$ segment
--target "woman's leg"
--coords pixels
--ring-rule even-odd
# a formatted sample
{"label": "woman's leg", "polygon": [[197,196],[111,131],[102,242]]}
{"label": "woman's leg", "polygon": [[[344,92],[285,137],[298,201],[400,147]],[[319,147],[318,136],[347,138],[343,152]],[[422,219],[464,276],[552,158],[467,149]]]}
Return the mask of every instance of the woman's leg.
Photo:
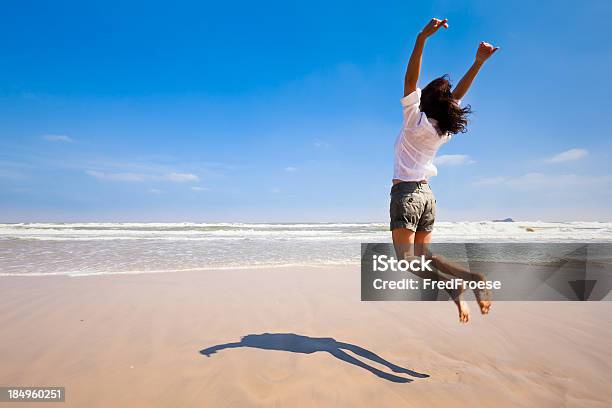
{"label": "woman's leg", "polygon": [[417,231],[415,234],[415,243],[418,251],[417,255],[427,255],[427,244],[431,243],[432,231]]}
{"label": "woman's leg", "polygon": [[[443,256],[430,253],[428,245],[431,241],[432,232],[428,231],[417,231],[415,235],[415,247],[416,255],[424,255],[429,256],[434,260],[436,268],[444,274],[460,278],[466,281],[487,281],[483,275],[471,272],[470,270],[446,259]],[[475,290],[473,291],[482,314],[488,314],[491,306],[490,294],[484,290]]]}
{"label": "woman's leg", "polygon": [[[418,256],[423,255],[429,256],[428,244],[431,243],[432,233],[431,231],[417,231],[415,234],[415,238],[414,243],[416,253],[414,253]],[[469,309],[466,302],[461,299],[461,293],[457,296],[451,296],[453,300],[457,307],[459,315],[460,322],[465,323],[469,322]],[[436,262],[436,266],[440,271],[444,273],[449,273],[446,271],[438,265],[438,262]]]}
{"label": "woman's leg", "polygon": [[[472,281],[477,282],[481,281],[485,282],[487,281],[485,276],[481,274],[472,272],[467,268],[463,266],[445,259],[444,256],[433,254],[430,256],[434,259],[435,265],[438,269],[444,273],[461,279],[465,281]],[[482,314],[488,314],[492,304],[490,291],[486,290],[474,289],[473,292]]]}
{"label": "woman's leg", "polygon": [[397,259],[403,259],[414,255],[415,232],[411,230],[404,228],[396,228],[392,230],[392,237]]}

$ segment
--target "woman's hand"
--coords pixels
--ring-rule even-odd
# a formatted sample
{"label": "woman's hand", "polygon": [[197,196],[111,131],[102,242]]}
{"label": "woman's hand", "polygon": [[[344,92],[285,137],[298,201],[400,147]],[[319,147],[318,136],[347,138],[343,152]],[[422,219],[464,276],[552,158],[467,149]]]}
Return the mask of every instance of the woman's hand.
{"label": "woman's hand", "polygon": [[479,46],[477,51],[475,60],[479,63],[483,63],[499,49],[499,47],[495,47],[492,45],[488,43],[484,42],[480,42]]}
{"label": "woman's hand", "polygon": [[410,58],[406,72],[404,83],[404,96],[406,96],[413,92],[417,89],[417,82],[420,74],[422,55],[424,47],[427,37],[432,35],[441,27],[448,28],[447,19],[440,20],[435,18],[433,18],[423,29],[418,35]]}
{"label": "woman's hand", "polygon": [[500,48],[485,42],[480,42],[476,55],[475,61],[459,82],[453,91],[453,97],[458,100],[462,99],[470,88],[473,81],[486,60]]}
{"label": "woman's hand", "polygon": [[428,37],[432,35],[441,27],[448,28],[447,18],[442,20],[436,18],[432,18],[429,23],[425,26],[421,32],[421,33],[424,37]]}

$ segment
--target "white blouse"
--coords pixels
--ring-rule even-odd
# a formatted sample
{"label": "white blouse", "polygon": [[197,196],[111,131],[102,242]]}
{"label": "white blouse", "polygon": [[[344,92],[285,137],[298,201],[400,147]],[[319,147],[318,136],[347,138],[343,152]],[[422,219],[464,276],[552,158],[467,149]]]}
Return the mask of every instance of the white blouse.
{"label": "white blouse", "polygon": [[451,139],[451,134],[439,134],[437,127],[437,122],[434,118],[429,119],[420,109],[420,103],[421,89],[417,88],[417,90],[400,99],[403,109],[403,125],[395,144],[394,173],[393,178],[404,181],[417,181],[426,180],[433,176],[437,175],[437,168],[432,162],[440,146]]}

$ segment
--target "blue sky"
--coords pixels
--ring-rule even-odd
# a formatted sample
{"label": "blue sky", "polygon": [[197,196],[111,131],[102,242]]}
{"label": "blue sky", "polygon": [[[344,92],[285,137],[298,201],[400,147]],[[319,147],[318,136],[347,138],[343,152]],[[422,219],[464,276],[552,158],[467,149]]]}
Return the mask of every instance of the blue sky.
{"label": "blue sky", "polygon": [[25,2],[4,0],[0,16],[0,222],[55,221],[387,221],[393,147],[401,122],[400,98],[404,71],[416,34],[430,17],[448,18],[450,27],[429,40],[425,50],[421,84],[447,72],[456,83],[471,63],[479,41],[486,40],[502,48],[483,69],[465,100],[475,110],[469,130],[440,149],[439,175],[430,181],[438,199],[439,221],[480,220],[509,217],[533,220],[612,220],[611,96],[612,47],[605,24],[599,22],[612,11],[610,2],[470,2],[458,1],[408,2],[315,1],[301,2]]}

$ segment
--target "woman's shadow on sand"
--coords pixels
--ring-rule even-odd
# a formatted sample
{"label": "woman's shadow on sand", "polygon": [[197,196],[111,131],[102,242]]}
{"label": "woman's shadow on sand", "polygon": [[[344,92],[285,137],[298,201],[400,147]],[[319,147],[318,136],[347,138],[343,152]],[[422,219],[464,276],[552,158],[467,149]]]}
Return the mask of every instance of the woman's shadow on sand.
{"label": "woman's shadow on sand", "polygon": [[316,338],[290,333],[267,333],[263,334],[252,334],[242,337],[241,341],[217,345],[201,350],[200,353],[208,357],[222,349],[246,347],[309,354],[320,351],[327,352],[342,361],[355,365],[371,372],[379,377],[392,382],[406,383],[414,380],[387,373],[365,363],[344,351],[348,350],[357,355],[387,367],[394,372],[405,374],[418,378],[427,378],[429,375],[416,372],[396,365],[368,350],[353,344],[339,342],[332,338]]}

